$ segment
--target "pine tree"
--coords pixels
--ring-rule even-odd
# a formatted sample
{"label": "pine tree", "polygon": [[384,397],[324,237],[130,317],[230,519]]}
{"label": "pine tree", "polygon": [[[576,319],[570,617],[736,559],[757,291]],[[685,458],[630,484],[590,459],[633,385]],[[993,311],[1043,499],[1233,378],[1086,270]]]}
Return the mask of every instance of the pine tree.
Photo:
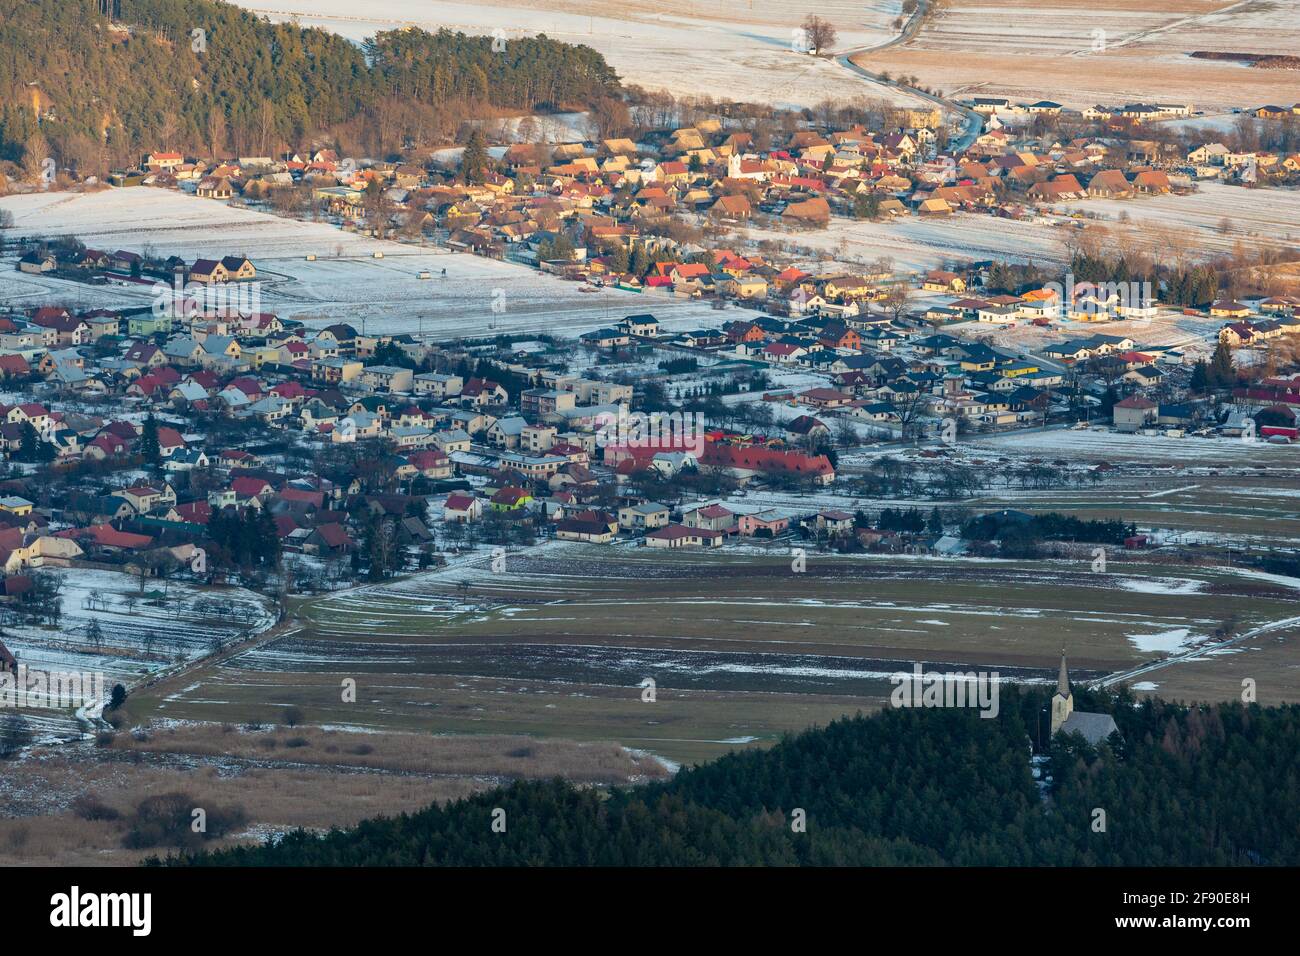
{"label": "pine tree", "polygon": [[941,514],[937,506],[935,506],[930,514],[927,526],[927,531],[932,534],[942,535],[944,531],[944,525]]}
{"label": "pine tree", "polygon": [[1194,365],[1189,385],[1190,389],[1194,392],[1202,392],[1207,391],[1211,384],[1209,366],[1204,360],[1198,360]]}
{"label": "pine tree", "polygon": [[470,134],[463,153],[461,164],[461,174],[466,184],[482,184],[489,170],[490,160],[480,131],[476,127]]}
{"label": "pine tree", "polygon": [[1219,341],[1211,360],[1209,371],[1209,377],[1212,384],[1219,387],[1224,387],[1235,384],[1237,376],[1235,364],[1231,350],[1225,341]]}
{"label": "pine tree", "polygon": [[144,421],[139,442],[139,451],[144,461],[150,465],[157,465],[161,459],[161,454],[158,431],[158,422],[151,412]]}

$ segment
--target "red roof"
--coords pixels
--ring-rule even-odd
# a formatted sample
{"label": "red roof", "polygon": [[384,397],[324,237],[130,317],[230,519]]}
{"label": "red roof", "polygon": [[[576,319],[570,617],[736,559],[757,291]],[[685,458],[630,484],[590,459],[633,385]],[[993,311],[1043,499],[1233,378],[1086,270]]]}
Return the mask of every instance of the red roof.
{"label": "red roof", "polygon": [[303,502],[313,505],[318,508],[322,507],[324,503],[324,493],[319,491],[313,491],[301,489],[287,485],[280,489],[279,496],[281,500],[292,502]]}
{"label": "red roof", "polygon": [[231,487],[239,497],[244,498],[258,497],[271,487],[265,480],[244,476],[234,478],[231,482]]}
{"label": "red roof", "polygon": [[176,505],[174,509],[183,521],[205,525],[209,522],[212,512],[212,506],[205,500],[199,500]]}
{"label": "red roof", "polygon": [[531,497],[531,493],[525,489],[507,486],[500,489],[492,496],[492,502],[502,504],[514,505],[527,498]]}
{"label": "red roof", "polygon": [[86,529],[84,537],[89,537],[97,544],[103,547],[116,548],[127,550],[139,550],[153,545],[153,539],[146,535],[120,531],[109,525],[102,524],[92,526]]}
{"label": "red roof", "polygon": [[719,467],[727,467],[764,472],[779,472],[822,476],[835,474],[833,467],[826,455],[812,456],[799,452],[753,447],[740,447],[716,443],[706,443],[701,460],[702,464]]}

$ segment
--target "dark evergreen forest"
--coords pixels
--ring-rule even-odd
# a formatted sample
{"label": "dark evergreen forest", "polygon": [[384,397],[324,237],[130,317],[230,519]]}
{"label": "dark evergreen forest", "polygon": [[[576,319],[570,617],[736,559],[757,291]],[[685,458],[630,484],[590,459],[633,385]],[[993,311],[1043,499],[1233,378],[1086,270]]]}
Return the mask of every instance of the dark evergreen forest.
{"label": "dark evergreen forest", "polygon": [[[846,719],[790,737],[770,748],[742,751],[681,772],[669,782],[608,792],[576,788],[562,781],[522,782],[410,815],[377,819],[322,836],[297,831],[269,845],[168,859],[172,865],[391,865],[450,866],[945,865],[1152,866],[1297,865],[1300,850],[1300,707],[1223,704],[1190,707],[1074,688],[1076,709],[1112,712],[1122,735],[1092,748],[1079,737],[1042,741],[1050,755],[1051,785],[1042,793],[1031,773],[1031,741],[1042,740],[1041,722],[1050,689],[1003,687],[999,717],[989,720],[963,709],[899,709]],[[505,810],[506,833],[492,831],[493,810]],[[807,816],[804,833],[791,826],[798,809]],[[1097,808],[1105,810],[1105,832],[1094,829]]]}
{"label": "dark evergreen forest", "polygon": [[36,170],[45,156],[84,175],[132,164],[147,150],[172,149],[202,155],[271,155],[287,149],[301,150],[326,135],[350,154],[382,156],[408,146],[454,135],[465,120],[509,112],[588,107],[618,93],[615,71],[592,49],[538,37],[510,39],[494,50],[492,37],[411,29],[380,33],[360,47],[324,30],[270,23],[230,4],[205,0],[0,0],[0,158]]}

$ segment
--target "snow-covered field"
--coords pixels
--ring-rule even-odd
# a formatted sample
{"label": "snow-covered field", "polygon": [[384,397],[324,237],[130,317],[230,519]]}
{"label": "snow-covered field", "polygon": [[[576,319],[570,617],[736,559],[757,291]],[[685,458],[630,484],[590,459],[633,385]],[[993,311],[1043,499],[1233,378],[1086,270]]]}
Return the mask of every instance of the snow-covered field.
{"label": "snow-covered field", "polygon": [[1272,0],[1106,0],[1085,4],[1072,0],[949,0],[944,15],[928,24],[912,42],[858,60],[868,67],[917,75],[922,82],[955,94],[1004,95],[1025,102],[1046,98],[1080,110],[1095,103],[1148,101],[1188,103],[1210,112],[1227,108],[1295,101],[1296,80],[1290,71],[1249,68],[1240,62],[1191,58],[1193,50],[1294,54],[1300,45],[1294,2]]}
{"label": "snow-covered field", "polygon": [[[15,625],[6,628],[4,643],[30,671],[73,672],[86,675],[103,674],[105,689],[119,682],[129,687],[174,664],[210,653],[218,642],[223,645],[240,636],[259,632],[272,624],[275,617],[267,599],[243,588],[207,588],[180,581],[147,580],[143,594],[136,576],[112,571],[79,568],[47,571],[61,580],[62,618],[57,626]],[[34,712],[25,714],[37,732],[60,734],[74,727],[69,713]],[[98,623],[98,641],[91,623]]]}
{"label": "snow-covered field", "polygon": [[705,5],[689,0],[659,0],[650,4],[623,4],[605,0],[497,0],[476,4],[429,0],[374,0],[361,6],[344,0],[318,0],[307,6],[283,0],[238,0],[239,5],[272,19],[320,27],[357,41],[384,30],[413,26],[434,32],[443,27],[472,34],[503,34],[506,38],[544,34],[560,41],[586,45],[601,53],[626,83],[671,93],[796,107],[809,106],[827,98],[842,100],[862,96],[914,103],[915,99],[897,90],[874,84],[829,61],[797,53],[792,49],[792,35],[808,13],[816,13],[839,28],[838,50],[880,45],[895,35],[891,25],[900,14],[901,0],[869,0],[863,4],[840,0],[815,4],[802,0],[723,0]]}
{"label": "snow-covered field", "polygon": [[1300,240],[1300,190],[1276,188],[1249,188],[1210,182],[1200,184],[1196,192],[1184,196],[1170,194],[1126,200],[1107,200],[1093,199],[1061,204],[1065,208],[1103,216],[1112,230],[1141,244],[1160,247],[1165,255],[1182,251],[1212,253],[1230,253],[1238,244],[1294,247]]}
{"label": "snow-covered field", "polygon": [[1097,461],[1140,461],[1157,462],[1170,465],[1241,466],[1300,467],[1300,446],[1226,438],[1216,438],[1147,436],[1109,431],[1052,429],[1027,432],[1010,432],[995,436],[980,436],[969,441],[968,445],[987,453],[1052,455],[1072,459],[1089,459]]}
{"label": "snow-covered field", "polygon": [[[653,293],[635,294],[611,289],[582,294],[577,283],[543,275],[529,267],[347,233],[328,223],[302,222],[166,190],[134,188],[85,193],[42,193],[0,198],[0,207],[14,212],[14,236],[75,235],[92,248],[139,250],[150,244],[162,255],[176,254],[188,259],[238,254],[250,256],[259,271],[262,310],[315,324],[346,321],[373,333],[423,332],[448,336],[494,332],[537,332],[577,334],[639,312],[653,312],[668,330],[688,330],[720,316],[706,304]],[[11,255],[0,266],[0,305],[23,307],[54,302],[78,308],[140,306],[155,301],[150,286],[92,286],[15,272]],[[417,278],[423,270],[433,274],[429,280]]]}
{"label": "snow-covered field", "polygon": [[1157,251],[1165,258],[1184,254],[1193,259],[1234,251],[1237,246],[1293,247],[1300,239],[1300,190],[1272,188],[1253,189],[1208,182],[1192,194],[1143,197],[1127,200],[1085,200],[1057,205],[1056,210],[1066,214],[1082,213],[1097,219],[1067,220],[1049,215],[1036,219],[1008,220],[975,213],[957,213],[943,217],[908,217],[893,221],[873,222],[834,218],[826,229],[793,234],[754,226],[737,228],[736,234],[754,242],[762,240],[810,248],[828,254],[862,260],[890,256],[898,268],[914,270],[930,269],[942,261],[973,261],[994,259],[1062,265],[1070,258],[1066,243],[1075,228],[1104,229],[1112,238]]}
{"label": "snow-covered field", "polygon": [[898,269],[917,271],[930,269],[947,260],[966,262],[993,259],[1041,263],[1064,263],[1068,257],[1061,240],[1066,233],[1065,228],[1045,223],[997,219],[982,214],[956,213],[950,216],[929,218],[907,217],[892,221],[871,222],[836,218],[824,229],[793,233],[752,226],[737,228],[736,234],[754,243],[765,240],[797,247],[807,247],[830,256],[866,261],[888,256]]}

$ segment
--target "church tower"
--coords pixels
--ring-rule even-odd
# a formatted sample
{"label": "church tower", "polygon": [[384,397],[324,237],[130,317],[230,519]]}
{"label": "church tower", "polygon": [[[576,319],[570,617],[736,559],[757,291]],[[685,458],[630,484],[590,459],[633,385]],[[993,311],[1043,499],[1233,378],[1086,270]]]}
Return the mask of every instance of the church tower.
{"label": "church tower", "polygon": [[1073,712],[1073,699],[1068,679],[1066,658],[1064,648],[1061,657],[1057,692],[1051,699],[1050,735],[1054,737],[1060,728]]}

